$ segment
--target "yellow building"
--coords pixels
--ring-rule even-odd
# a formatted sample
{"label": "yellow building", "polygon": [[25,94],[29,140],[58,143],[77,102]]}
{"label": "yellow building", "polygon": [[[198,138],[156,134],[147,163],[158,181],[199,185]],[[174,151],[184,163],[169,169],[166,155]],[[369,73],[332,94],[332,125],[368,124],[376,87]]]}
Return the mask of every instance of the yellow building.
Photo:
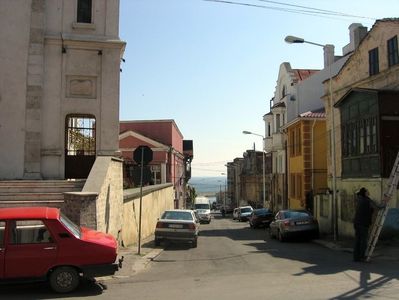
{"label": "yellow building", "polygon": [[288,206],[292,209],[307,209],[313,212],[313,194],[318,193],[327,189],[327,176],[326,145],[326,121],[324,109],[317,111],[305,112],[285,126],[288,141],[287,146],[288,174]]}

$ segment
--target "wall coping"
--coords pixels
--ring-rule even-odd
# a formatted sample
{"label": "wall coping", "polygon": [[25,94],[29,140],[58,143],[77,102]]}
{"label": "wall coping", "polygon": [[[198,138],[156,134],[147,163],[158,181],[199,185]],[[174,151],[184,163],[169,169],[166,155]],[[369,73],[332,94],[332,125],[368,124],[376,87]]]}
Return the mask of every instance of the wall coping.
{"label": "wall coping", "polygon": [[[166,183],[164,184],[160,184],[148,186],[143,187],[142,190],[143,196],[147,195],[156,191],[171,187],[173,187],[173,183]],[[124,202],[127,202],[131,200],[136,199],[140,197],[140,187],[137,188],[127,189],[123,191],[123,194]]]}

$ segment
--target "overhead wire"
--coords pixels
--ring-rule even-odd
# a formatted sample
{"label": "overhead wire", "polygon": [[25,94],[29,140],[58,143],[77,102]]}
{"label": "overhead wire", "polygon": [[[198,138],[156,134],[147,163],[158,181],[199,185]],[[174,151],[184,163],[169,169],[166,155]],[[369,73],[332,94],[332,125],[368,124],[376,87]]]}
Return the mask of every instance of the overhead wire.
{"label": "overhead wire", "polygon": [[201,0],[204,1],[225,4],[243,6],[266,9],[275,10],[284,12],[300,14],[320,17],[333,19],[348,18],[357,18],[375,20],[375,18],[354,15],[338,12],[309,7],[302,6],[273,1],[261,0],[256,0],[258,1],[272,3],[280,5],[292,6],[293,7],[304,8],[302,9],[291,9],[282,7],[270,6],[263,5],[257,4],[225,0]]}

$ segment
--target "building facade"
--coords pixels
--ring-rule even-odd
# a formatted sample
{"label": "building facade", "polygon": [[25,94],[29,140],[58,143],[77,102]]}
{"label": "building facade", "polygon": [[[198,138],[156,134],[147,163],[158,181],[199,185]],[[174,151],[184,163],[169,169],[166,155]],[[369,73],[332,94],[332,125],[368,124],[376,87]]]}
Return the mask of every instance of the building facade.
{"label": "building facade", "polygon": [[119,38],[119,0],[66,1],[34,0],[20,1],[6,0],[1,2],[0,35],[0,136],[2,142],[0,148],[0,179],[46,179],[87,178],[96,156],[113,156],[118,149],[120,60],[126,44]]}
{"label": "building facade", "polygon": [[[333,174],[335,165],[335,176],[329,177],[329,187],[334,186],[332,181],[335,177],[337,192],[336,199],[331,200],[336,202],[336,221],[338,233],[342,235],[353,235],[353,229],[351,225],[354,209],[354,195],[359,188],[365,186],[370,191],[371,197],[377,201],[381,200],[386,187],[386,182],[399,149],[399,108],[398,104],[399,94],[399,58],[398,49],[399,19],[377,20],[371,29],[360,42],[350,59],[346,62],[339,73],[331,80],[332,93],[330,98],[327,92],[325,98],[328,128],[334,128],[335,139],[336,143],[328,143],[329,148],[335,147],[335,156],[328,160],[328,173]],[[398,196],[396,191],[390,205],[398,208]],[[325,82],[325,90],[328,91],[330,82]],[[334,107],[331,111],[331,99]]]}
{"label": "building facade", "polygon": [[289,63],[285,63],[280,64],[280,68],[274,97],[270,102],[270,112],[263,117],[265,124],[265,132],[264,151],[271,154],[272,163],[271,180],[272,183],[271,190],[272,199],[271,200],[273,209],[277,210],[288,207],[288,189],[287,166],[287,143],[285,134],[282,129],[287,122],[287,108],[291,106],[291,103],[297,99],[297,92],[296,85],[318,71],[312,70],[292,69]]}
{"label": "building facade", "polygon": [[327,160],[326,156],[327,134],[325,124],[325,116],[324,109],[313,112],[310,111],[299,115],[296,119],[286,125],[287,138],[288,176],[288,207],[292,209],[306,209],[314,213],[313,194],[325,193],[327,189]]}
{"label": "building facade", "polygon": [[125,162],[125,181],[129,187],[132,180],[128,178],[131,172],[126,172],[138,163],[133,161],[133,152],[140,144],[151,148],[153,152],[153,159],[149,164],[152,175],[152,183],[157,184],[169,182],[173,184],[175,193],[175,208],[185,207],[187,195],[186,186],[187,182],[191,176],[191,161],[193,157],[192,141],[183,140],[183,136],[176,124],[173,120],[139,120],[135,121],[120,121],[120,148]]}

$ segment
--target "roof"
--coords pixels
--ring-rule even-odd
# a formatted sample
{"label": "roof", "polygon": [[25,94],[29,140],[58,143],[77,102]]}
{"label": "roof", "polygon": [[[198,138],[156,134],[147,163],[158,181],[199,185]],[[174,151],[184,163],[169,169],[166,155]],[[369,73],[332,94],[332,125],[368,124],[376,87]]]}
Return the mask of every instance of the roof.
{"label": "roof", "polygon": [[[361,40],[359,44],[353,52],[353,53],[358,52],[362,44],[367,38],[371,33],[373,31],[374,31],[377,26],[378,25],[382,23],[397,23],[399,22],[399,18],[382,18],[384,19],[379,19],[373,24],[371,28],[365,35]],[[351,61],[353,56],[352,53],[348,53],[349,57],[342,66],[338,73],[337,73],[334,77],[338,75]]]}
{"label": "roof", "polygon": [[295,78],[295,80],[296,82],[301,81],[306,79],[312,75],[321,70],[309,69],[295,69],[291,70],[293,71]]}
{"label": "roof", "polygon": [[0,220],[15,219],[58,219],[60,214],[60,209],[56,208],[48,207],[15,207],[13,208],[0,208]]}
{"label": "roof", "polygon": [[339,99],[334,105],[336,108],[343,104],[350,94],[357,92],[358,93],[381,94],[386,93],[399,94],[399,91],[397,90],[384,89],[380,89],[360,88],[352,88]]}
{"label": "roof", "polygon": [[316,111],[311,111],[305,112],[299,115],[300,118],[326,118],[326,114],[324,108],[321,109]]}

